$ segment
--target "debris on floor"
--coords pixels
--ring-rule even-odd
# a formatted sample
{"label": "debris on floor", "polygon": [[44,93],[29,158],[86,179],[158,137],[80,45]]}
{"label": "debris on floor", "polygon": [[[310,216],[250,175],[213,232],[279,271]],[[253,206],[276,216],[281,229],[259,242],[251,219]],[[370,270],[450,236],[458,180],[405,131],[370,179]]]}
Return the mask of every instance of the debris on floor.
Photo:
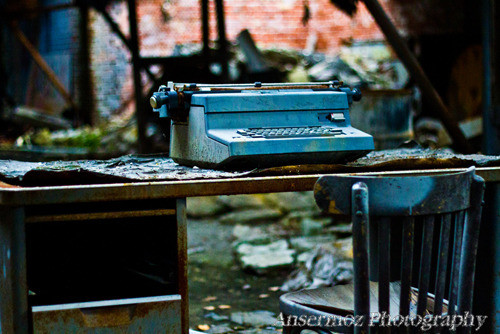
{"label": "debris on floor", "polygon": [[282,212],[280,210],[269,208],[261,208],[259,209],[248,209],[226,213],[219,218],[221,223],[231,224],[236,223],[251,223],[265,221],[273,221],[278,219],[282,216]]}
{"label": "debris on floor", "polygon": [[262,310],[258,311],[248,312],[235,312],[231,314],[231,321],[243,325],[249,325],[257,327],[266,326],[273,326],[277,324],[277,316],[273,312]]}
{"label": "debris on floor", "polygon": [[290,249],[286,240],[280,240],[264,245],[252,245],[248,243],[242,243],[237,246],[235,250],[236,255],[243,269],[249,269],[259,274],[264,274],[270,270],[290,266],[294,263],[294,256],[297,251]]}
{"label": "debris on floor", "polygon": [[[188,199],[188,208],[195,208],[188,223],[188,249],[201,251],[191,251],[189,255],[190,315],[193,328],[199,325],[209,325],[203,333],[236,333],[240,334],[275,333],[281,331],[277,326],[278,303],[279,297],[284,291],[347,282],[352,279],[352,244],[350,240],[351,226],[347,221],[322,216],[315,203],[312,192],[293,194],[288,193],[228,196]],[[247,219],[248,212],[260,212],[265,212],[259,219]],[[275,216],[265,213],[275,211]],[[208,207],[199,210],[204,205]]]}
{"label": "debris on floor", "polygon": [[211,217],[222,213],[227,210],[223,203],[216,197],[197,197],[195,198],[190,198],[188,201],[186,210],[189,217],[196,218]]}
{"label": "debris on floor", "polygon": [[323,286],[332,286],[341,283],[349,283],[353,277],[352,252],[352,243],[349,243],[350,237],[331,244],[326,243],[300,255],[298,260],[300,263],[299,268],[293,271],[281,287],[281,291],[294,291],[305,288],[309,289],[316,288]]}

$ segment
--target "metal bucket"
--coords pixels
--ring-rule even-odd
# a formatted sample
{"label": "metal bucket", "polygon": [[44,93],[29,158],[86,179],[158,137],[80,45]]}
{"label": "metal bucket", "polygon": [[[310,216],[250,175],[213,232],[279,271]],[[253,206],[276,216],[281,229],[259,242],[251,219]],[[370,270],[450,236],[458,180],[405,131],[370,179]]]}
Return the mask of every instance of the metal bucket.
{"label": "metal bucket", "polygon": [[394,148],[406,141],[413,138],[413,117],[412,102],[413,96],[411,90],[362,90],[363,96],[360,102],[353,103],[351,107],[350,114],[351,122],[352,126],[370,134],[374,137],[375,149],[377,150]]}

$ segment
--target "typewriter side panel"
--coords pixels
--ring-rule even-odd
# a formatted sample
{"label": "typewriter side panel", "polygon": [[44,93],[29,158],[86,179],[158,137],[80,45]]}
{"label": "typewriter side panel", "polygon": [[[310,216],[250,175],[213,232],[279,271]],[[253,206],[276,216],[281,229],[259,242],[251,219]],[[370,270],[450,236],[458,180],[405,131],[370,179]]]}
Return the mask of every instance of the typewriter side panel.
{"label": "typewriter side panel", "polygon": [[176,162],[183,165],[211,168],[215,167],[220,162],[229,157],[229,147],[208,137],[206,133],[206,125],[204,113],[204,108],[200,106],[192,106],[189,112],[188,122],[172,122],[170,145],[170,157]]}

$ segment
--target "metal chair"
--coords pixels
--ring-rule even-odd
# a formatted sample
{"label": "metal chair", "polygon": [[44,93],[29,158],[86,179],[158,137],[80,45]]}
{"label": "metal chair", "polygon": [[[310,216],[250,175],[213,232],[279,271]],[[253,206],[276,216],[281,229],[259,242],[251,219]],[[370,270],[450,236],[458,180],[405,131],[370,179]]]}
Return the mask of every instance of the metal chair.
{"label": "metal chair", "polygon": [[[390,176],[386,177],[358,176],[323,176],[315,184],[314,193],[317,204],[325,213],[352,215],[353,232],[354,284],[291,292],[280,297],[280,304],[284,325],[284,333],[300,333],[304,328],[320,333],[340,332],[345,333],[367,333],[373,329],[379,332],[395,332],[397,322],[410,315],[417,325],[418,316],[464,314],[471,311],[475,264],[484,186],[484,180],[474,173],[475,169],[471,167],[464,172],[421,176]],[[389,314],[394,321],[390,327],[382,327],[387,318],[370,317],[370,311]],[[397,331],[410,331],[411,322],[405,322]],[[412,331],[426,330],[423,326],[415,326]],[[458,332],[467,332],[471,329],[460,327]],[[440,332],[446,329],[434,328],[430,331]],[[363,320],[354,327],[354,321]]]}

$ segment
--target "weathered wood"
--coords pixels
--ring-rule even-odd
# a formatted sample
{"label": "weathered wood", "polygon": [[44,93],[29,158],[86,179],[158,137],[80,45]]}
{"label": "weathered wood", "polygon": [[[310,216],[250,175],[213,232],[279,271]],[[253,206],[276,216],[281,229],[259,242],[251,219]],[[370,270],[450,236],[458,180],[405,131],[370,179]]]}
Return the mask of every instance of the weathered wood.
{"label": "weathered wood", "polygon": [[[464,234],[462,246],[462,255],[460,265],[459,290],[458,295],[458,314],[461,315],[467,312],[472,312],[472,302],[474,286],[474,280],[478,242],[479,238],[479,228],[481,221],[482,206],[485,184],[482,178],[475,176],[471,188],[471,207],[467,215],[464,227]],[[462,327],[458,329],[458,333],[471,333],[471,327]]]}
{"label": "weathered wood", "polygon": [[[326,177],[319,179],[315,187],[315,196],[318,206],[325,212],[332,214],[349,214],[351,210],[351,200],[342,195],[343,189],[350,189],[356,182],[364,182],[370,190],[370,214],[377,216],[406,216],[438,214],[466,209],[469,205],[470,183],[475,170],[472,166],[467,172],[457,173],[450,173],[439,175],[429,176],[401,177],[367,178],[362,176]],[[457,193],[456,189],[462,189]]]}
{"label": "weathered wood", "polygon": [[413,266],[414,233],[415,219],[411,216],[405,218],[403,222],[402,251],[401,277],[407,278],[401,282],[400,307],[399,311],[401,315],[406,316],[410,315],[411,290]]}
{"label": "weathered wood", "polygon": [[[391,218],[383,217],[381,218],[377,218],[376,223],[378,223],[378,284],[379,282],[378,291],[378,296],[379,312],[382,314],[390,314],[390,246],[391,240],[390,236],[391,232]],[[378,329],[379,333],[390,333],[390,328],[380,326]]]}
{"label": "weathered wood", "polygon": [[353,204],[352,213],[353,228],[352,226],[353,239],[354,287],[355,298],[354,296],[355,309],[354,316],[363,318],[362,326],[356,326],[354,329],[355,334],[368,334],[369,330],[370,304],[368,245],[368,219],[369,215],[368,208],[368,189],[364,183],[358,183],[353,186],[351,199]]}
{"label": "weathered wood", "polygon": [[429,291],[430,279],[430,274],[432,257],[432,253],[433,237],[435,217],[433,216],[425,216],[423,224],[423,232],[421,253],[419,273],[419,282],[418,287],[419,295],[417,307],[417,314],[421,316],[425,315],[427,309],[427,299],[426,297]]}
{"label": "weathered wood", "polygon": [[[438,315],[442,315],[442,306],[445,293],[446,275],[447,277],[448,258],[449,242],[451,223],[451,218],[452,214],[446,214],[441,217],[441,226],[439,247],[438,252],[437,269],[435,285],[435,290],[436,302],[434,306],[433,314]],[[434,332],[441,330],[435,327]]]}

